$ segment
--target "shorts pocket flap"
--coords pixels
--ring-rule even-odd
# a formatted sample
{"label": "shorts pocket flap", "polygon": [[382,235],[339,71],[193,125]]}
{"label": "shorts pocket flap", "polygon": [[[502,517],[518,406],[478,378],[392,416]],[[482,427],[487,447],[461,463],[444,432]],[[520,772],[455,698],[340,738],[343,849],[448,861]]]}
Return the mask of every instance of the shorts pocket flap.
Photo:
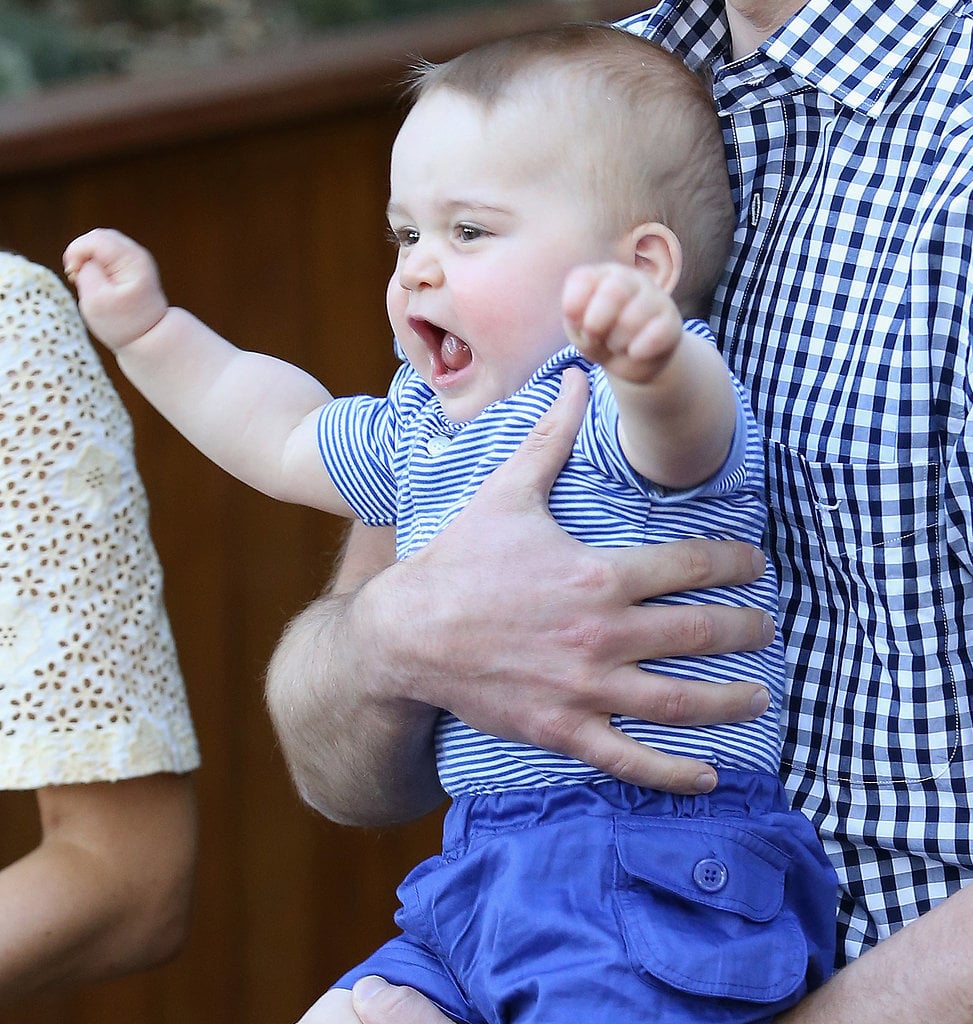
{"label": "shorts pocket flap", "polygon": [[780,911],[783,904],[785,873],[790,860],[784,853],[760,837],[731,825],[711,822],[702,833],[696,824],[689,822],[682,828],[678,820],[652,823],[651,828],[633,827],[623,821],[616,821],[617,850],[620,862],[628,874],[652,886],[660,887],[696,902],[730,911],[756,922],[771,921]]}
{"label": "shorts pocket flap", "polygon": [[763,1005],[788,1005],[805,989],[809,947],[797,920],[785,898],[785,880],[792,858],[763,838],[718,820],[671,820],[629,824],[616,820],[617,870],[615,882],[616,911],[632,967],[652,984],[663,984],[689,995],[714,997]]}

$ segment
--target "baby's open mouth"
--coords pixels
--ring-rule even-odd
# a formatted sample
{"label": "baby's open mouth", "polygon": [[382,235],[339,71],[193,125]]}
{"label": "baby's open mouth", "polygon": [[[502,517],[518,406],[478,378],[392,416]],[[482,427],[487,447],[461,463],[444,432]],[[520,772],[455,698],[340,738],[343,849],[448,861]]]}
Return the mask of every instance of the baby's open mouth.
{"label": "baby's open mouth", "polygon": [[409,325],[425,342],[433,361],[433,373],[437,376],[462,370],[472,362],[472,353],[466,342],[454,334],[428,321],[418,318],[412,318]]}

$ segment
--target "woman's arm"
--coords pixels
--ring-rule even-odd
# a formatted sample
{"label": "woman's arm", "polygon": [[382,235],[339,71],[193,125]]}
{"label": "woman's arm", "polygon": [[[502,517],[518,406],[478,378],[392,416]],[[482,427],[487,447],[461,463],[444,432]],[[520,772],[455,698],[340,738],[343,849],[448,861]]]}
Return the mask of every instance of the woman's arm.
{"label": "woman's arm", "polygon": [[154,966],[171,958],[180,948],[187,934],[196,851],[195,803],[190,776],[160,774],[110,783],[96,783],[48,787],[37,792],[43,838],[35,849],[0,872],[0,1005],[7,1005],[33,993],[103,979]]}
{"label": "woman's arm", "polygon": [[443,533],[415,556],[370,576],[392,556],[388,539],[354,529],[337,590],[314,601],[288,628],[268,668],[268,704],[297,787],[305,800],[330,818],[351,824],[374,824],[419,816],[442,799],[433,762],[432,732],[438,707],[446,707],[474,728],[575,756],[626,780],[680,792],[708,791],[716,782],[712,768],[690,759],[667,756],[636,743],[609,725],[612,712],[670,724],[748,720],[766,710],[767,693],[755,684],[691,684],[639,670],[638,659],[762,648],[773,638],[773,622],[760,611],[717,606],[642,607],[642,598],[691,589],[752,581],[764,570],[763,555],[743,543],[695,541],[630,549],[595,549],[572,539],[555,524],[547,508],[548,491],[570,449],[587,401],[583,374],[566,374],[562,397],[515,454],[486,481],[472,502]]}

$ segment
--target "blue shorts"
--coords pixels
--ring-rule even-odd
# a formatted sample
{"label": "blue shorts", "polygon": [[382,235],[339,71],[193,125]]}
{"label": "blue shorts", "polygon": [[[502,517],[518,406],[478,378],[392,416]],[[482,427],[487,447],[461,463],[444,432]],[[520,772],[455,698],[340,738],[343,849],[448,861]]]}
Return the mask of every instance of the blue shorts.
{"label": "blue shorts", "polygon": [[419,989],[457,1021],[553,1024],[616,1024],[620,1020],[694,1024],[769,1021],[827,978],[834,962],[837,879],[806,817],[789,809],[781,784],[771,775],[722,770],[715,793],[683,798],[615,782],[550,787],[457,798],[445,816],[443,853],[416,867],[399,887],[401,933],[334,985],[345,989],[369,973]]}

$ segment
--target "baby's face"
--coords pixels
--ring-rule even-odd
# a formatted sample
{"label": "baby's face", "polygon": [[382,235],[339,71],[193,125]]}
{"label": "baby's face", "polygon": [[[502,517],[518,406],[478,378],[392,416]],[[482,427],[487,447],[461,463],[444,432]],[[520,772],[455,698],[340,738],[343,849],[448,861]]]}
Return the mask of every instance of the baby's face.
{"label": "baby's face", "polygon": [[571,146],[577,144],[551,123],[510,101],[488,114],[473,100],[447,89],[437,89],[423,97],[408,115],[393,148],[388,219],[399,253],[386,295],[391,325],[410,362],[440,397],[446,415],[459,423],[473,418],[488,405],[515,392],[546,359],[565,344],[560,296],[567,272],[577,264],[612,259],[628,261],[622,239],[607,238],[584,180],[570,173]]}

